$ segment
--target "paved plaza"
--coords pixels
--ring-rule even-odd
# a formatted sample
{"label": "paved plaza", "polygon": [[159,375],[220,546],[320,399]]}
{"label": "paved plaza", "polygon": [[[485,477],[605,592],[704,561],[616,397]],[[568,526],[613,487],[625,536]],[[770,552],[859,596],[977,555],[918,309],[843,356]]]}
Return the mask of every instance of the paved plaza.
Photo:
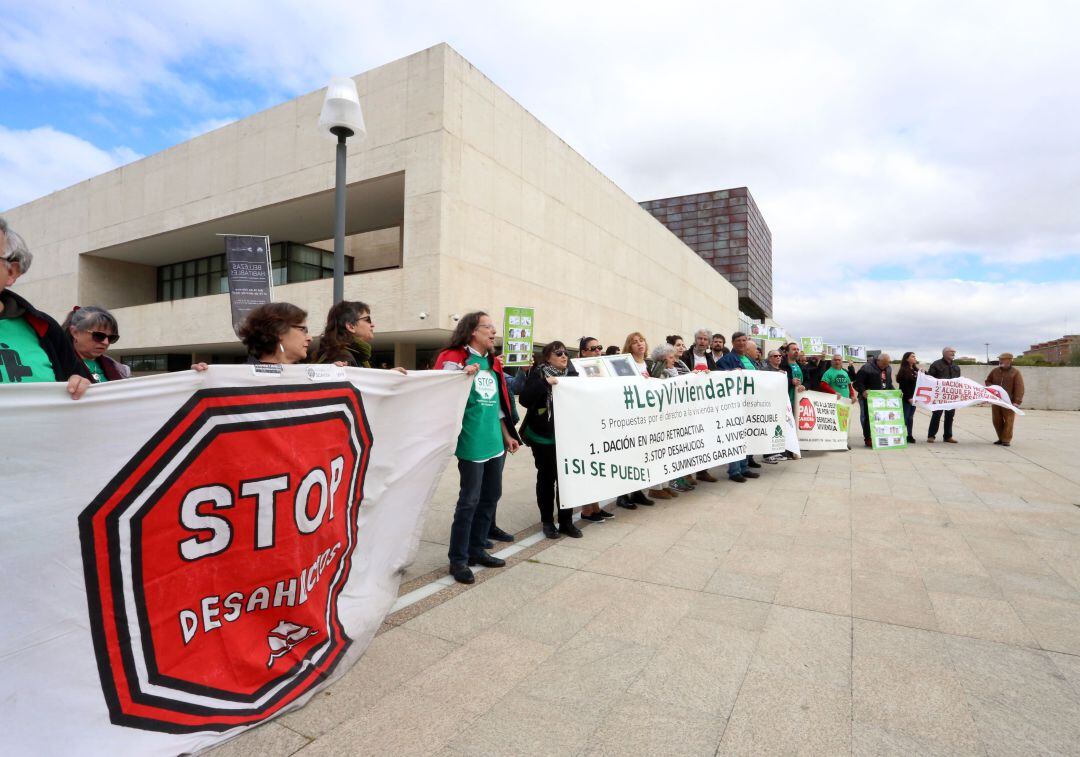
{"label": "paved plaza", "polygon": [[[854,434],[852,452],[808,453],[802,460],[764,467],[757,482],[701,484],[696,492],[584,527],[584,539],[528,540],[537,531],[531,456],[526,449],[509,463],[498,523],[528,545],[510,558],[508,568],[480,571],[473,587],[433,585],[431,595],[392,614],[358,665],[307,705],[217,749],[213,755],[607,755],[820,754],[1019,755],[1080,753],[1080,469],[1075,452],[1080,413],[1035,411],[1018,420],[1012,448],[995,447],[988,409],[959,410],[956,445],[920,443],[905,451],[872,452]],[[456,469],[450,465],[439,487],[421,550],[401,593],[416,592],[446,574],[446,540],[456,492]]]}

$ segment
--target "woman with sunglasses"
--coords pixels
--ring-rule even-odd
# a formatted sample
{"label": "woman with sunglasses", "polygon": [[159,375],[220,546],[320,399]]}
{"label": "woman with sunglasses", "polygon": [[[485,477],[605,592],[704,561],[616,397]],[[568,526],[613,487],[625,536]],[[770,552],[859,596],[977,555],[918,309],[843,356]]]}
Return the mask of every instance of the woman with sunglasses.
{"label": "woman with sunglasses", "polygon": [[68,315],[63,324],[63,329],[71,339],[74,350],[85,365],[93,383],[101,383],[129,378],[131,374],[130,368],[105,354],[111,345],[119,340],[117,321],[109,311],[97,306],[80,307],[76,306]]}
{"label": "woman with sunglasses", "polygon": [[[600,358],[604,353],[604,347],[598,340],[592,337],[582,337],[579,341],[579,353],[582,358]],[[610,513],[600,507],[599,502],[581,507],[581,519],[593,522],[601,522],[606,519],[615,517],[614,513]]]}
{"label": "woman with sunglasses", "polygon": [[[536,469],[536,494],[544,535],[550,539],[558,539],[561,534],[580,539],[583,532],[573,524],[573,508],[560,509],[557,487],[557,456],[555,442],[555,420],[553,415],[552,388],[563,376],[576,375],[569,363],[569,354],[563,342],[556,340],[545,346],[535,366],[530,372],[520,396],[521,404],[528,409],[521,427],[521,437],[532,452]],[[557,511],[558,528],[555,525],[555,515],[553,511]]]}

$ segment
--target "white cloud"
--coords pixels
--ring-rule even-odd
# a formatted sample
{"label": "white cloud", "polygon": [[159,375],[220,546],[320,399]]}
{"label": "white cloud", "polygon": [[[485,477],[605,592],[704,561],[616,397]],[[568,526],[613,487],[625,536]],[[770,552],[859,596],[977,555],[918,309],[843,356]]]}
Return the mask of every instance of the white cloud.
{"label": "white cloud", "polygon": [[[841,293],[876,286],[863,280],[876,266],[916,266],[930,272],[948,272],[948,255],[963,250],[995,263],[1055,259],[1080,253],[1075,207],[1080,191],[1080,56],[1075,51],[1080,5],[1047,0],[868,3],[763,0],[757,3],[675,2],[648,8],[622,2],[467,3],[252,0],[101,4],[78,0],[73,5],[23,4],[5,21],[10,39],[0,47],[0,72],[52,85],[76,84],[148,111],[169,108],[172,123],[209,124],[244,111],[240,102],[223,100],[214,87],[221,81],[250,85],[250,103],[278,100],[322,86],[333,73],[355,73],[446,40],[638,200],[733,186],[749,185],[773,232],[776,311],[792,331],[809,331],[820,308],[802,290],[840,285]],[[1028,305],[1015,313],[1017,329],[1036,332],[1056,322],[1061,303],[1031,291]],[[874,324],[886,344],[904,335],[941,333],[908,317],[909,304],[895,303],[904,316]],[[998,309],[989,299],[966,299],[967,311],[993,320]],[[921,281],[904,285],[911,293],[955,286]],[[934,317],[961,324],[966,315],[938,309]]]}
{"label": "white cloud", "polygon": [[49,193],[128,163],[141,157],[130,149],[122,147],[111,150],[104,150],[78,137],[47,126],[26,130],[13,130],[0,126],[0,175],[5,179],[0,184],[0,208],[10,208],[24,201]]}

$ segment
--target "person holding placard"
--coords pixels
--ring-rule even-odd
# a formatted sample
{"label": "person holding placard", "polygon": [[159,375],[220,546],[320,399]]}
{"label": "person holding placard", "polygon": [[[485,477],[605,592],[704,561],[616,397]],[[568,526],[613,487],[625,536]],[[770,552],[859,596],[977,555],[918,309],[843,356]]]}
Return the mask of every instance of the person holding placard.
{"label": "person holding placard", "polygon": [[913,351],[904,352],[897,375],[897,383],[902,394],[904,416],[907,433],[907,444],[915,444],[916,440],[913,435],[913,423],[915,411],[914,400],[914,395],[917,383],[919,370],[917,357]]}
{"label": "person holding placard", "polygon": [[[645,338],[640,332],[631,332],[625,340],[622,352],[630,356],[636,371],[645,378],[650,378],[649,367],[645,358],[648,348]],[[628,509],[636,509],[637,504],[651,506],[655,504],[653,500],[646,496],[643,491],[635,491],[627,495],[621,495],[616,500],[616,505]]]}
{"label": "person holding placard", "polygon": [[[586,336],[579,339],[579,355],[583,358],[591,358],[596,359],[604,354],[604,347],[596,338]],[[605,510],[596,502],[582,507],[580,514],[583,520],[594,522],[601,522],[605,519],[615,517],[614,513],[610,513]]]}
{"label": "person holding placard", "polygon": [[870,415],[867,403],[867,391],[878,390],[894,389],[890,364],[891,358],[887,353],[882,353],[875,357],[870,357],[856,375],[856,388],[859,398],[861,422],[864,438],[864,446],[872,447]]}
{"label": "person holding placard", "polygon": [[[956,351],[954,347],[945,347],[942,352],[942,358],[932,363],[926,373],[936,379],[954,379],[962,377],[959,366],[954,362]],[[953,425],[956,409],[947,410],[935,410],[931,412],[931,418],[928,429],[928,443],[935,443],[940,422],[944,413],[944,442],[957,444],[957,440],[953,436]]]}
{"label": "person holding placard", "polygon": [[453,332],[449,346],[437,356],[435,370],[462,371],[471,378],[472,383],[455,452],[458,462],[460,485],[448,550],[450,573],[457,582],[472,584],[475,579],[469,566],[502,567],[506,562],[488,553],[486,545],[502,490],[502,476],[506,453],[516,453],[521,440],[513,424],[509,393],[500,359],[494,355],[496,328],[491,318],[486,312],[478,311],[463,315]]}
{"label": "person holding placard", "polygon": [[76,352],[86,365],[94,384],[130,378],[131,368],[106,355],[109,347],[119,339],[117,320],[107,309],[95,306],[81,307],[76,306],[68,315],[61,327],[69,334]]}

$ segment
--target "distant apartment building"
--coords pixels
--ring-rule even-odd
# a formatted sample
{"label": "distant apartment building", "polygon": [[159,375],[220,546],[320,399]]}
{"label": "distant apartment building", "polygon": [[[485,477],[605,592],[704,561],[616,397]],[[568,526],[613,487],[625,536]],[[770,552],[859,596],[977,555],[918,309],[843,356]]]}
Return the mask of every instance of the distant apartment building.
{"label": "distant apartment building", "polygon": [[1080,335],[1066,335],[1057,339],[1032,345],[1022,354],[1026,357],[1036,355],[1042,355],[1050,364],[1063,364],[1068,360],[1074,350],[1080,350]]}

